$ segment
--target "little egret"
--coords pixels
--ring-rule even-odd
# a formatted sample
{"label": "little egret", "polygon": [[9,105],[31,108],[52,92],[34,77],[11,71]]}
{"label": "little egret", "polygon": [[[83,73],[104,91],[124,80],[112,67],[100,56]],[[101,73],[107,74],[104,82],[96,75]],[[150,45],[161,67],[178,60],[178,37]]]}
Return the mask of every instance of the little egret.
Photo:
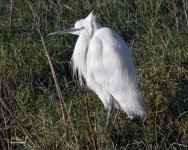
{"label": "little egret", "polygon": [[48,34],[51,35],[69,33],[74,34],[79,36],[76,43],[72,57],[71,62],[73,72],[73,76],[77,76],[80,84],[82,85],[84,80],[89,88],[96,93],[102,102],[104,106],[108,111],[106,124],[108,127],[110,117],[113,107],[123,110],[127,114],[130,119],[136,116],[142,116],[145,112],[145,107],[144,102],[140,93],[138,86],[138,82],[137,75],[134,62],[134,57],[131,51],[126,44],[121,36],[117,32],[112,29],[107,27],[103,27],[96,22],[96,17],[92,11],[87,17],[76,22],[74,28],[69,29],[55,32]]}

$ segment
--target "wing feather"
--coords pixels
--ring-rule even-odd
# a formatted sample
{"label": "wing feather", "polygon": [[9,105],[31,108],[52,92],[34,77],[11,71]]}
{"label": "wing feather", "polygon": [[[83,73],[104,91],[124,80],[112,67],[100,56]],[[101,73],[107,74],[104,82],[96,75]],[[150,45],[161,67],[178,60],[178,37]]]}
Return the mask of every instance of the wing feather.
{"label": "wing feather", "polygon": [[[114,30],[107,28],[103,28],[97,31],[96,31],[93,37],[90,42],[88,51],[87,56],[87,78],[88,86],[95,91],[97,91],[98,86],[110,95],[113,96],[120,106],[129,116],[142,115],[144,112],[143,102],[137,85],[137,78],[136,71],[134,63],[134,58],[131,51],[127,46],[124,41]],[[90,80],[94,80],[92,84]],[[106,99],[109,100],[109,95]],[[92,75],[92,78],[89,77]]]}

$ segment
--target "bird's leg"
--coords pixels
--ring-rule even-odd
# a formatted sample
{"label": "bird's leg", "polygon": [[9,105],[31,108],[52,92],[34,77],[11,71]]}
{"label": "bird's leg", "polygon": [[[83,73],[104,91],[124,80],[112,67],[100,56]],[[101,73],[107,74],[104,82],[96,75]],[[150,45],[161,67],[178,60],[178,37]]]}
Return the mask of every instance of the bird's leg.
{"label": "bird's leg", "polygon": [[106,125],[106,127],[108,127],[110,119],[110,118],[112,111],[114,102],[112,97],[111,97],[109,102],[108,111]]}

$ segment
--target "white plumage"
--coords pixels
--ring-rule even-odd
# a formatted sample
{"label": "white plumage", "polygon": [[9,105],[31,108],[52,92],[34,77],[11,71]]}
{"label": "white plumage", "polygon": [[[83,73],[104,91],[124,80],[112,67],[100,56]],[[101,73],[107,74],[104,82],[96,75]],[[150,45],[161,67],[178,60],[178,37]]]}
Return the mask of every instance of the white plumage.
{"label": "white plumage", "polygon": [[101,27],[96,21],[96,16],[92,12],[84,19],[80,20],[75,23],[75,27],[69,30],[59,31],[49,34],[51,35],[55,34],[70,33],[74,34],[79,35],[78,39],[75,46],[71,61],[72,61],[73,76],[78,75],[79,83],[83,85],[83,78],[84,78],[88,87],[96,93],[101,100],[105,108],[108,109],[107,124],[108,124],[113,105],[118,109],[120,108],[122,110],[131,118],[140,115],[144,115],[144,103],[138,87],[138,83],[136,71],[134,62],[134,58],[131,51],[127,46],[122,37],[115,31],[109,28],[105,27]]}

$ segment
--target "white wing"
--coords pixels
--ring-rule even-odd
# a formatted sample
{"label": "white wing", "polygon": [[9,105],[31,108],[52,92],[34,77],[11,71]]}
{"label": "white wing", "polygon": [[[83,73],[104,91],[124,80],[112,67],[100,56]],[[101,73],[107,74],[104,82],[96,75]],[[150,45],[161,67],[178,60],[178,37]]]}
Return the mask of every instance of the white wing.
{"label": "white wing", "polygon": [[91,89],[95,91],[106,107],[107,107],[109,100],[110,96],[112,96],[122,109],[127,113],[129,117],[137,115],[141,115],[144,114],[144,110],[143,103],[139,90],[137,86],[137,77],[134,62],[134,57],[122,38],[113,30],[109,28],[102,28],[97,30],[93,36],[90,42],[87,54],[87,84]]}

